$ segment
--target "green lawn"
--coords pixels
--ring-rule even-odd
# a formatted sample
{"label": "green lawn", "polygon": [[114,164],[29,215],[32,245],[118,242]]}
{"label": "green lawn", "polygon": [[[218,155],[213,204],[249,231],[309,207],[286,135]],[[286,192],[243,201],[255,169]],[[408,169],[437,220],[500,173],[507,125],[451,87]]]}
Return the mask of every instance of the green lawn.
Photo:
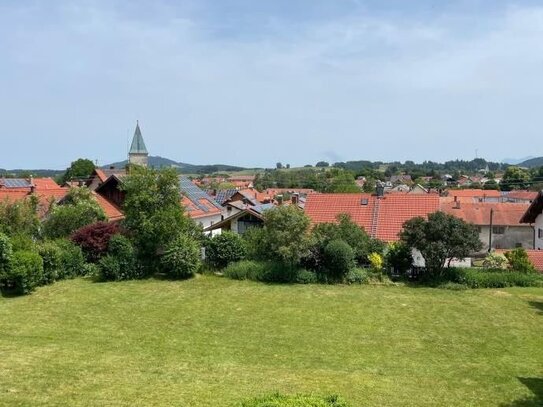
{"label": "green lawn", "polygon": [[518,401],[541,393],[543,386],[543,289],[522,289],[455,291],[402,287],[343,286],[292,286],[270,285],[201,276],[190,281],[174,282],[156,280],[101,284],[79,279],[40,288],[32,296],[0,299],[0,405],[41,406],[229,406],[238,400],[275,391],[286,393],[339,393],[355,406],[524,406],[539,404]]}

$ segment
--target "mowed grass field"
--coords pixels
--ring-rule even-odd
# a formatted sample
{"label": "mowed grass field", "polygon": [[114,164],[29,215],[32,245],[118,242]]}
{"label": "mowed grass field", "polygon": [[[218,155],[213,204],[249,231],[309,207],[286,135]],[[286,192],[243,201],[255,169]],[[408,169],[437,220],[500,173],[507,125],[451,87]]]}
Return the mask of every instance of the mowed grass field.
{"label": "mowed grass field", "polygon": [[296,393],[340,394],[354,406],[538,406],[533,394],[541,394],[543,383],[543,289],[519,289],[456,291],[406,287],[269,285],[229,280],[211,276],[199,276],[192,280],[176,282],[155,280],[115,283],[95,283],[81,278],[38,289],[32,296],[0,299],[0,406],[230,406],[243,399],[271,392]]}

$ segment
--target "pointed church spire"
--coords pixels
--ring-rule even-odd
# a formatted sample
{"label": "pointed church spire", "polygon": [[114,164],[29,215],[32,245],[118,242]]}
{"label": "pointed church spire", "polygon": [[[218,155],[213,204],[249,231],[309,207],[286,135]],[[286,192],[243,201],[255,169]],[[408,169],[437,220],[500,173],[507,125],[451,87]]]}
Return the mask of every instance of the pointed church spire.
{"label": "pointed church spire", "polygon": [[139,125],[139,121],[137,121],[136,127],[133,138],[131,146],[129,152],[129,163],[138,165],[147,166],[148,160],[148,152],[145,145],[141,132]]}
{"label": "pointed church spire", "polygon": [[131,154],[135,153],[136,154],[148,154],[141,132],[139,125],[139,121],[137,121],[137,123],[132,142],[131,147],[129,153]]}

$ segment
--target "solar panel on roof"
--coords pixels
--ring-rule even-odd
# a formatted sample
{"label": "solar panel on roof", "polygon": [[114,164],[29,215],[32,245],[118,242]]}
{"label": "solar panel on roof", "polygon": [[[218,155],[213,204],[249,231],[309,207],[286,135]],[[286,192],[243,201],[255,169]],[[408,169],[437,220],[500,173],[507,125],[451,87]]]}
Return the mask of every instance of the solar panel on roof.
{"label": "solar panel on roof", "polygon": [[8,179],[4,179],[3,183],[6,188],[26,188],[30,187],[30,183],[25,179],[18,179],[12,178],[14,179],[6,178]]}
{"label": "solar panel on roof", "polygon": [[189,179],[185,177],[180,177],[179,183],[181,192],[197,206],[201,210],[205,212],[209,212],[209,207],[201,203],[199,199],[204,199],[209,202],[218,209],[222,209],[223,208],[201,189],[197,186]]}

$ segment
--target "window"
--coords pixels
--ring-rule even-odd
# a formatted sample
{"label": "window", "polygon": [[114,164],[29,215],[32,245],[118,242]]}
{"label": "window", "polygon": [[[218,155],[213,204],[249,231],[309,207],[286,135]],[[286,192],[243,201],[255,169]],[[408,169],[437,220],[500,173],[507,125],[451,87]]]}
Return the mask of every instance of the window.
{"label": "window", "polygon": [[538,237],[539,239],[543,239],[543,229],[541,228],[539,228],[538,231]]}
{"label": "window", "polygon": [[503,226],[493,226],[492,233],[495,234],[504,234],[505,232],[505,227]]}

